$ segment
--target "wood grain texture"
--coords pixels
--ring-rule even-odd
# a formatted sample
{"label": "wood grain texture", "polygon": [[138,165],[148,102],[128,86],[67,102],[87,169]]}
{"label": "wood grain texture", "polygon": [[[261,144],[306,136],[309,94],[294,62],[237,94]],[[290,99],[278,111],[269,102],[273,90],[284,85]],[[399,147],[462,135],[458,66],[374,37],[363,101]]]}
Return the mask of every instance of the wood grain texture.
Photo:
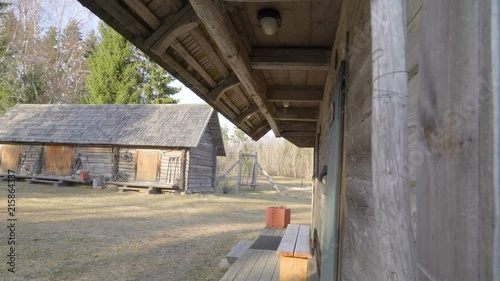
{"label": "wood grain texture", "polygon": [[297,240],[297,239],[299,232],[300,226],[295,224],[289,224],[287,228],[286,229],[285,233],[279,246],[276,254],[280,256],[286,256],[293,257],[294,255],[295,247]]}
{"label": "wood grain texture", "polygon": [[495,193],[494,174],[499,172],[492,169],[495,161],[494,131],[498,131],[498,119],[494,120],[494,86],[498,87],[498,77],[493,77],[492,57],[498,54],[498,48],[493,49],[492,38],[496,32],[492,31],[492,4],[498,1],[432,1],[424,0],[422,4],[422,17],[419,66],[420,70],[417,143],[423,154],[422,160],[417,167],[417,242],[418,270],[419,280],[498,280],[498,268],[494,261],[499,252],[494,252],[495,229],[499,227],[495,222]]}
{"label": "wood grain texture", "polygon": [[244,87],[261,110],[276,136],[279,136],[279,128],[265,101],[266,85],[258,75],[255,75],[251,69],[248,53],[242,52],[241,42],[225,12],[224,7],[214,1],[190,0],[191,5],[221,51]]}
{"label": "wood grain texture", "polygon": [[411,221],[410,198],[408,180],[408,82],[406,56],[406,30],[405,1],[399,0],[373,0],[371,6],[372,48],[373,66],[372,147],[373,194],[375,210],[375,217],[379,224],[378,230],[380,235],[380,252],[383,280],[416,281],[414,240]]}

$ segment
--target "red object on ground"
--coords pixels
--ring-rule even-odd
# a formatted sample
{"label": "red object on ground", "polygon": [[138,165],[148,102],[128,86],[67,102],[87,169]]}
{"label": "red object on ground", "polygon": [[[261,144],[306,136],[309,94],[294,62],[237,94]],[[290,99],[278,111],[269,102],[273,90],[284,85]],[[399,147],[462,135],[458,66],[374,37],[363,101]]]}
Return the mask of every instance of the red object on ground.
{"label": "red object on ground", "polygon": [[89,179],[89,172],[87,171],[81,170],[80,173],[80,180],[83,180],[84,181]]}
{"label": "red object on ground", "polygon": [[267,208],[266,209],[266,224],[268,227],[277,228],[286,228],[290,222],[290,217],[291,211],[289,208],[279,207],[269,207]]}

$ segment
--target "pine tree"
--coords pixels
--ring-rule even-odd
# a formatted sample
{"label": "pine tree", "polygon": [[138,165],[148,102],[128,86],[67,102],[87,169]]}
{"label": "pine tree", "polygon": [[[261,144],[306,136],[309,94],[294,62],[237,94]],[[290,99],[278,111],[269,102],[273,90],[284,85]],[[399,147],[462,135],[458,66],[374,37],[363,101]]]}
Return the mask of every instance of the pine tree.
{"label": "pine tree", "polygon": [[83,101],[87,103],[106,104],[129,104],[152,103],[173,103],[178,102],[170,97],[181,89],[168,85],[173,81],[173,77],[146,56],[138,49],[133,46],[124,38],[108,26],[101,22],[99,25],[99,31],[101,38],[96,42],[89,38],[88,47],[93,48],[87,60],[89,69],[91,73],[88,78],[86,86],[89,93]]}

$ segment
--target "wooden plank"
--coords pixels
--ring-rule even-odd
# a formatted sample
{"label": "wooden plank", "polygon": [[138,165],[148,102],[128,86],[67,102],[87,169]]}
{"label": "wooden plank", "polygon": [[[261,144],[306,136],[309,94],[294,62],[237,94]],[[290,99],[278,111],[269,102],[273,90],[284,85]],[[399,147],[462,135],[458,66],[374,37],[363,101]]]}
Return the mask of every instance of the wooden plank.
{"label": "wooden plank", "polygon": [[297,241],[294,252],[294,257],[299,258],[303,258],[307,259],[312,258],[311,252],[310,241],[310,226],[308,225],[300,225],[299,232],[298,231]]}
{"label": "wooden plank", "polygon": [[175,13],[171,15],[166,19],[164,21],[163,25],[162,25],[151,34],[143,43],[145,47],[150,48],[165,34],[175,26],[175,24],[188,14],[192,13],[192,9],[190,5],[187,5]]}
{"label": "wooden plank", "polygon": [[233,72],[231,75],[221,82],[213,89],[207,94],[208,98],[216,102],[217,102],[224,93],[229,90],[239,85],[240,85],[240,83],[238,78]]}
{"label": "wooden plank", "polygon": [[140,0],[123,0],[127,5],[128,6],[133,10],[151,27],[156,30],[161,24],[160,20],[151,12],[147,6],[143,4]]}
{"label": "wooden plank", "polygon": [[156,182],[158,177],[159,158],[160,152],[159,150],[137,150],[136,165],[137,168],[136,173],[136,181],[147,181]]}
{"label": "wooden plank", "polygon": [[4,144],[2,147],[1,154],[2,152],[1,161],[1,171],[7,174],[9,170],[16,172],[18,171],[18,167],[20,159],[20,154],[21,146],[19,145],[12,145]]}
{"label": "wooden plank", "polygon": [[277,120],[296,121],[310,121],[314,122],[318,120],[319,116],[318,115],[318,110],[306,108],[284,108],[275,112],[276,118]]}
{"label": "wooden plank", "polygon": [[287,228],[279,246],[277,250],[277,255],[284,256],[288,256],[293,257],[296,243],[298,234],[299,232],[299,225],[293,224],[289,224]]}
{"label": "wooden plank", "polygon": [[252,69],[290,69],[313,70],[320,70],[327,71],[330,66],[331,49],[315,48],[254,48],[250,57]]}
{"label": "wooden plank", "polygon": [[214,49],[210,43],[201,32],[200,28],[194,28],[190,33],[190,34],[198,44],[207,56],[224,78],[227,78],[230,74],[222,60]]}
{"label": "wooden plank", "polygon": [[307,275],[307,266],[308,260],[306,259],[296,258],[284,256],[281,256],[280,259],[279,281],[287,281],[291,280],[298,281],[307,281],[308,276]]}
{"label": "wooden plank", "polygon": [[272,87],[268,88],[267,99],[268,101],[281,102],[285,101],[292,102],[311,102],[318,103],[322,102],[323,98],[323,87],[316,87],[294,86],[280,86],[278,87]]}
{"label": "wooden plank", "polygon": [[271,253],[265,265],[263,266],[262,273],[259,279],[255,280],[262,281],[271,281],[273,277],[276,267],[279,267],[279,256],[276,255],[274,251],[270,251]]}
{"label": "wooden plank", "polygon": [[173,40],[172,44],[171,42],[171,47],[175,49],[189,65],[193,67],[203,78],[211,87],[215,87],[217,84],[204,68],[200,65],[184,47],[179,41],[175,40]]}
{"label": "wooden plank", "polygon": [[74,154],[74,147],[71,145],[48,145],[46,148],[45,160],[44,173],[49,175],[70,176],[72,171],[72,166]]}
{"label": "wooden plank", "polygon": [[406,30],[405,1],[373,0],[371,4],[372,53],[373,69],[372,146],[373,194],[376,220],[379,224],[380,242],[380,256],[382,275],[386,279],[392,279],[396,275],[398,280],[416,280],[415,264],[415,256],[408,179],[408,113],[407,109],[408,93],[408,80],[406,60]]}
{"label": "wooden plank", "polygon": [[[190,31],[197,27],[198,27],[197,17],[193,10],[190,10],[185,14],[176,22],[165,31],[151,47],[152,51],[161,56],[165,51],[174,41],[177,37]],[[155,36],[156,31],[152,36]]]}
{"label": "wooden plank", "polygon": [[276,256],[274,252],[275,251],[262,250],[262,252],[252,269],[248,274],[246,278],[246,279],[241,278],[241,280],[252,281],[254,281],[259,280],[263,273],[263,271],[271,255],[272,256]]}
{"label": "wooden plank", "polygon": [[195,77],[170,55],[166,53],[162,55],[162,59],[164,59],[166,63],[167,63],[176,71],[186,79],[188,83],[189,83],[201,93],[206,95],[209,91],[205,86],[198,81]]}
{"label": "wooden plank", "polygon": [[251,249],[248,249],[237,261],[231,266],[220,281],[232,281],[237,276],[239,272],[247,262],[249,258],[255,250]]}
{"label": "wooden plank", "polygon": [[241,41],[226,13],[224,8],[220,2],[207,1],[203,0],[189,0],[197,14],[206,27],[208,32],[219,48],[237,76],[248,94],[249,94],[260,109],[276,136],[280,137],[280,130],[264,98],[263,97],[267,90],[267,86],[260,76],[254,74],[250,66],[250,61],[248,53],[244,52]]}
{"label": "wooden plank", "polygon": [[250,256],[249,256],[244,265],[239,271],[233,280],[236,281],[242,281],[246,280],[246,278],[250,273],[255,266],[261,255],[265,252],[267,251],[263,250],[255,250],[255,248]]}
{"label": "wooden plank", "polygon": [[244,122],[247,118],[259,111],[259,107],[255,104],[252,104],[251,106],[247,108],[234,119],[234,123],[236,124],[240,124]]}
{"label": "wooden plank", "polygon": [[[499,202],[494,199],[498,194],[498,166],[493,166],[498,153],[498,124],[498,107],[498,71],[498,1],[482,1],[446,0],[441,2],[423,1],[420,49],[417,146],[421,149],[422,161],[417,164],[417,252],[418,276],[420,280],[500,280],[499,244],[499,239],[498,210]],[[496,6],[494,12],[491,5]]]}
{"label": "wooden plank", "polygon": [[141,23],[136,19],[136,17],[123,7],[118,0],[95,0],[94,2],[104,9],[107,13],[113,17],[124,26],[126,26],[133,34],[139,38],[143,38],[150,33],[148,29]]}

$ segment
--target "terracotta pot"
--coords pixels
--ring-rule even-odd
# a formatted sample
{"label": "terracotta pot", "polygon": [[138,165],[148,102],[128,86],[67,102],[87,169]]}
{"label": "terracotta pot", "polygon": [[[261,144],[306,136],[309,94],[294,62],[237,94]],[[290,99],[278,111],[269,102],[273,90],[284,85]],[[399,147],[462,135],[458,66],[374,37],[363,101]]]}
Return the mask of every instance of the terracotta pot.
{"label": "terracotta pot", "polygon": [[286,228],[289,223],[290,225],[290,217],[291,211],[289,208],[275,207],[270,207],[266,208],[266,224],[268,227],[277,228]]}

